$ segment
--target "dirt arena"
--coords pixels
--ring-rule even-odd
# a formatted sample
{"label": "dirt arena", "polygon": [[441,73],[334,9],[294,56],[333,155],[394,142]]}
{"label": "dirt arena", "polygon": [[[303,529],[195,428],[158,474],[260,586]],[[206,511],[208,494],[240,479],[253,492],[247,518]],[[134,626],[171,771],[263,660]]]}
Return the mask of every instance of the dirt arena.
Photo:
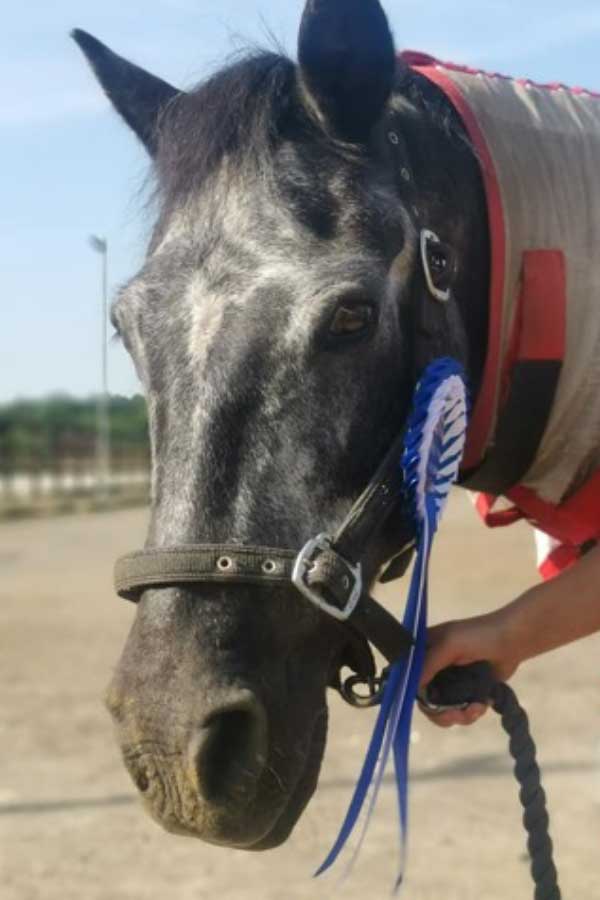
{"label": "dirt arena", "polygon": [[[313,881],[311,875],[337,833],[370,733],[374,714],[354,712],[332,694],[330,737],[318,791],[288,844],[263,855],[224,850],[165,834],[142,812],[120,760],[101,698],[135,609],[112,596],[110,577],[113,557],[140,544],[145,526],[145,511],[122,512],[0,525],[0,677],[2,738],[0,742],[0,896],[5,900],[137,900],[292,900],[296,898],[388,898],[398,841],[392,781],[388,779],[358,866],[341,890],[335,878]],[[417,715],[413,734],[410,857],[404,897],[423,900],[528,900],[532,896],[517,798],[500,724],[492,714],[472,729],[440,731]],[[513,681],[529,713],[544,771],[564,900],[593,900],[600,897],[600,639],[594,638],[529,664]],[[524,525],[494,534],[483,529],[463,495],[453,499],[436,549],[431,593],[432,621],[479,611],[507,602],[535,578],[532,541]],[[405,586],[394,585],[383,593],[393,610],[401,610]]]}

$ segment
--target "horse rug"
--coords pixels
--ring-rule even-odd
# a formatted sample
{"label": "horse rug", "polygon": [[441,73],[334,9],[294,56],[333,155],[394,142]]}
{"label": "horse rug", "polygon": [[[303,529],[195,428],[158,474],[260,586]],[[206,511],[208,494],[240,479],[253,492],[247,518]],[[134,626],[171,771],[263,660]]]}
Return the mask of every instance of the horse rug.
{"label": "horse rug", "polygon": [[467,470],[476,469],[494,450],[504,404],[515,363],[521,359],[559,362],[553,399],[533,459],[519,482],[502,491],[510,503],[499,509],[496,497],[481,493],[476,504],[489,525],[505,524],[523,516],[552,538],[554,558],[565,563],[576,559],[581,547],[600,536],[600,94],[558,85],[541,85],[440,62],[424,54],[406,52],[403,61],[439,86],[460,115],[479,159],[487,198],[491,253],[489,340],[482,385],[472,414],[464,465]]}

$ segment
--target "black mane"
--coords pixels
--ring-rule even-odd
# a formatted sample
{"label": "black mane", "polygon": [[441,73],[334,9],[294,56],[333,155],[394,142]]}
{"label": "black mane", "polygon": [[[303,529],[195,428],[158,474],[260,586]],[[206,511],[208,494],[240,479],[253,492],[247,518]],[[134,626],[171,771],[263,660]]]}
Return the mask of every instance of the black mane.
{"label": "black mane", "polygon": [[162,198],[170,205],[200,186],[226,158],[236,166],[248,159],[258,163],[267,157],[286,127],[308,121],[298,97],[295,65],[291,60],[277,53],[262,51],[252,53],[221,69],[189,93],[182,93],[166,109],[161,121],[156,164]]}

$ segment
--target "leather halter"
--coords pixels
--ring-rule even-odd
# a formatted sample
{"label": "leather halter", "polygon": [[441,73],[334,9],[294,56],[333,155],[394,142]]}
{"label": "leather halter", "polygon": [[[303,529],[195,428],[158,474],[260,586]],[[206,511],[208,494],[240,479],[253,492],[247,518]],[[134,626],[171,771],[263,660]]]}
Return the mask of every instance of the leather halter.
{"label": "leather halter", "polygon": [[[347,701],[355,706],[370,706],[379,701],[385,679],[385,671],[377,678],[371,645],[391,664],[407,654],[412,644],[412,636],[397,619],[370,595],[363,579],[363,562],[374,539],[392,512],[398,509],[403,497],[401,460],[404,443],[403,429],[388,451],[377,471],[334,535],[322,534],[310,540],[300,552],[288,549],[232,544],[192,544],[139,551],[118,559],[115,568],[115,588],[120,597],[137,603],[145,590],[200,583],[225,584],[249,584],[263,586],[294,586],[304,599],[345,628],[350,652],[339,668],[348,665],[358,673],[342,683],[338,673],[333,684]],[[422,292],[442,304],[450,298],[450,291],[437,289],[428,251],[442,244],[433,232],[422,228],[420,238]],[[386,135],[399,159],[399,170],[413,199],[415,192],[414,179],[401,136],[393,130]],[[401,576],[409,565],[413,545],[412,541],[396,551],[381,579],[388,580]],[[415,335],[417,368],[425,365],[430,355],[421,338]],[[355,690],[359,684],[367,685],[369,694]]]}
{"label": "leather halter", "polygon": [[[361,681],[372,686],[372,693],[376,695],[374,661],[367,646],[371,644],[391,663],[405,655],[412,643],[411,635],[392,614],[370,596],[363,580],[361,563],[366,549],[398,503],[402,495],[402,473],[400,464],[404,439],[403,433],[396,439],[370,483],[354,505],[334,537],[322,535],[308,542],[301,552],[267,547],[230,544],[185,545],[141,551],[120,558],[115,565],[115,585],[118,596],[137,603],[144,590],[186,584],[207,583],[228,584],[237,583],[267,586],[289,586],[291,582],[310,603],[351,630],[351,640],[356,644],[357,638],[363,644],[356,667]],[[353,696],[361,706],[361,695],[344,691],[339,679],[335,684],[349,702]],[[408,556],[412,545],[403,548]]]}

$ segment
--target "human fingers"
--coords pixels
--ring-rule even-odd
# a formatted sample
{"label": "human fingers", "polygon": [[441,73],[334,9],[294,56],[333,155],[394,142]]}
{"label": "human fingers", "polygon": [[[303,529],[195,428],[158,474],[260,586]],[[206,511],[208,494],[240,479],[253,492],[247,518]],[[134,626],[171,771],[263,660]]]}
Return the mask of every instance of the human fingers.
{"label": "human fingers", "polygon": [[453,623],[446,623],[429,629],[427,636],[427,649],[419,686],[424,687],[442,670],[462,660],[461,648],[453,641]]}

